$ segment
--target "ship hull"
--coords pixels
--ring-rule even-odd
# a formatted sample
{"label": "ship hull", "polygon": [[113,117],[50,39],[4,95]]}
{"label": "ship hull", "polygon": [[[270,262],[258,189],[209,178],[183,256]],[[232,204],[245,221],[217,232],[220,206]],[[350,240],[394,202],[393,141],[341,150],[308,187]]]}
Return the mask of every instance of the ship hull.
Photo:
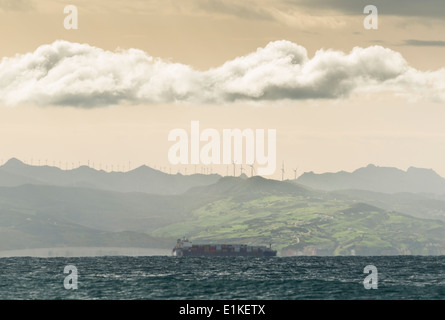
{"label": "ship hull", "polygon": [[185,249],[178,248],[174,252],[176,256],[181,257],[227,257],[272,257],[276,256],[277,252],[273,250],[255,251],[215,251],[205,251]]}
{"label": "ship hull", "polygon": [[176,255],[179,256],[184,257],[188,256],[193,257],[234,257],[240,256],[251,257],[271,257],[276,256],[276,252],[275,251],[269,252],[253,252],[247,253],[249,252],[201,252],[181,251],[177,251]]}

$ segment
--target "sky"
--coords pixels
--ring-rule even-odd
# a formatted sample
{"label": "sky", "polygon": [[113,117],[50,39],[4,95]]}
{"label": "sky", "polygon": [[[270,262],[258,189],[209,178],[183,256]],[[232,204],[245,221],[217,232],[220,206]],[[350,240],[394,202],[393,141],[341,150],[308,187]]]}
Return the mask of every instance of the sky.
{"label": "sky", "polygon": [[[190,130],[191,121],[199,121],[201,129],[276,129],[277,169],[272,178],[281,179],[281,167],[284,162],[286,179],[307,171],[322,172],[351,171],[371,163],[380,166],[393,166],[405,170],[410,166],[431,168],[445,177],[445,36],[445,6],[441,0],[417,1],[413,0],[373,1],[378,10],[378,30],[367,30],[363,26],[365,1],[330,0],[264,1],[200,0],[133,0],[71,0],[0,0],[0,164],[13,156],[33,165],[41,164],[56,165],[64,169],[88,163],[98,169],[128,170],[144,164],[172,173],[208,170],[201,165],[171,165],[167,152],[173,144],[167,138],[170,131],[177,128]],[[78,10],[78,30],[64,29],[64,7],[74,4]],[[212,165],[211,172],[226,174],[228,165]]]}

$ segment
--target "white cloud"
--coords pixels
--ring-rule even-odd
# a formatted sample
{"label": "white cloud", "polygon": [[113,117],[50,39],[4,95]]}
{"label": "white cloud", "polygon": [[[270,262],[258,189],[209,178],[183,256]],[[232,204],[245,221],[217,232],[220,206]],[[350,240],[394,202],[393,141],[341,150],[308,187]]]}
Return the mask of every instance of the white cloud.
{"label": "white cloud", "polygon": [[219,67],[205,71],[198,71],[187,65],[175,63],[152,57],[137,49],[111,52],[85,44],[57,41],[48,45],[43,45],[31,53],[3,59],[0,64],[0,104],[9,105],[28,103],[42,105],[78,106],[87,108],[125,103],[133,104],[166,102],[221,103],[243,100],[251,101],[293,99],[332,99],[345,98],[354,93],[388,91],[411,98],[420,98],[441,102],[445,102],[445,68],[432,72],[422,72],[409,66],[399,53],[379,46],[364,48],[355,48],[349,53],[330,50],[320,50],[310,59],[305,48],[288,41],[274,41],[250,54],[227,62]]}

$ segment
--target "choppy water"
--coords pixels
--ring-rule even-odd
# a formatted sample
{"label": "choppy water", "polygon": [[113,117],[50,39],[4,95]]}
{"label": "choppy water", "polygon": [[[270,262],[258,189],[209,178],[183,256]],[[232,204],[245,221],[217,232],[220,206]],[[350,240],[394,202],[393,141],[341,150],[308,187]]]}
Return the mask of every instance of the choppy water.
{"label": "choppy water", "polygon": [[[139,257],[114,257],[57,258],[33,258],[29,257],[9,258],[0,258],[0,299],[157,299],[310,299],[445,299],[445,257],[396,256],[390,257],[321,257],[263,258],[223,257],[201,258],[179,258],[163,256]],[[78,272],[78,290],[68,290],[64,289],[64,268],[68,265],[74,265]],[[366,265],[374,265],[378,272],[378,288],[369,290],[364,288],[363,281],[367,275],[363,272]]]}

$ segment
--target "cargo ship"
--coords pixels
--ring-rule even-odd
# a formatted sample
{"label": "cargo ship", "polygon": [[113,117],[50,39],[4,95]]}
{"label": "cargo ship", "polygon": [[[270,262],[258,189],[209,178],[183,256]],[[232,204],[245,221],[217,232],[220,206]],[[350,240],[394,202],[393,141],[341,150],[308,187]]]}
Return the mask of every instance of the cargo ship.
{"label": "cargo ship", "polygon": [[197,257],[200,256],[240,256],[263,257],[272,257],[277,255],[277,251],[271,249],[271,245],[267,246],[251,246],[243,244],[194,244],[186,238],[178,239],[176,246],[172,249],[172,254],[178,257],[189,256]]}

